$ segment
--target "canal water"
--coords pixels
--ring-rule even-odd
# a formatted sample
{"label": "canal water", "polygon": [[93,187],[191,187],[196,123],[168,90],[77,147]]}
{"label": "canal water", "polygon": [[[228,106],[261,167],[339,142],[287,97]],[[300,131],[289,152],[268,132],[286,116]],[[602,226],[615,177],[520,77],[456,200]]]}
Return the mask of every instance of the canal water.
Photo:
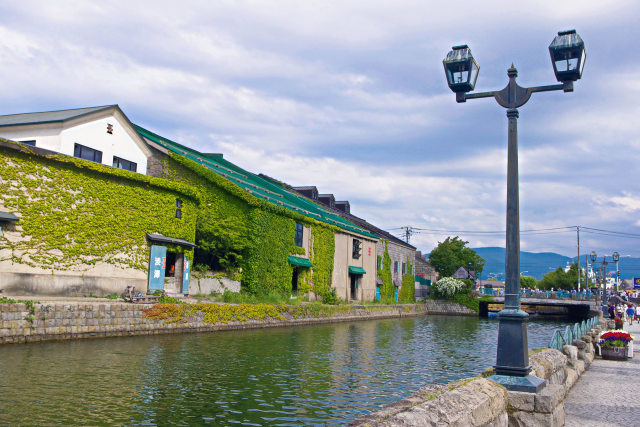
{"label": "canal water", "polygon": [[[472,317],[425,316],[409,318],[229,332],[116,338],[0,346],[0,425],[41,424],[82,425],[111,424],[142,425],[166,424],[257,425],[342,425],[385,404],[407,397],[424,385],[446,382],[479,374],[495,362],[498,321]],[[530,320],[528,329],[529,347],[534,348],[547,346],[553,330],[565,324],[558,321]]]}

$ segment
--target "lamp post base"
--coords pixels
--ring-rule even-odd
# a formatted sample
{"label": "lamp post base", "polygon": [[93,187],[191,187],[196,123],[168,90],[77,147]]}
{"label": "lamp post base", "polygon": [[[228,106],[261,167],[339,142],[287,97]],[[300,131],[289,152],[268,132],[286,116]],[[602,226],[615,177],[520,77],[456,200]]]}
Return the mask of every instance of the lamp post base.
{"label": "lamp post base", "polygon": [[500,384],[510,391],[519,391],[523,392],[536,393],[543,389],[546,384],[546,380],[537,377],[532,375],[528,375],[523,377],[521,376],[493,375],[488,378]]}

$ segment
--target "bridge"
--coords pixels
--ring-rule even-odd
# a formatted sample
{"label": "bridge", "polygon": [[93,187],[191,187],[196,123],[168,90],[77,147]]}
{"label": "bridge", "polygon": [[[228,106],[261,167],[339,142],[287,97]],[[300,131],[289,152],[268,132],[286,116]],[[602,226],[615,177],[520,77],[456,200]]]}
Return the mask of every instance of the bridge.
{"label": "bridge", "polygon": [[[558,316],[567,317],[573,320],[583,320],[590,317],[590,312],[599,310],[599,301],[592,299],[587,300],[553,299],[529,297],[525,297],[520,300],[521,309],[531,315],[554,316]],[[480,301],[479,314],[480,317],[489,317],[491,313],[496,313],[500,311],[504,308],[504,297],[494,297],[493,301]]]}

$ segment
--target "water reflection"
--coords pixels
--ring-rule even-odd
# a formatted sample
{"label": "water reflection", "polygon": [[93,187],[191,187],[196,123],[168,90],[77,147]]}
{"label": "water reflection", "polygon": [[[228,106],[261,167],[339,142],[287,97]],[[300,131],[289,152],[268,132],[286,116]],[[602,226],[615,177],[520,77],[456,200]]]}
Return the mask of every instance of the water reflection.
{"label": "water reflection", "polygon": [[[424,317],[321,325],[317,326],[218,333],[104,339],[0,346],[0,424],[61,424],[66,425],[107,424],[219,424],[269,425],[343,424],[365,413],[407,396],[425,384],[446,382],[480,373],[495,362],[497,322],[485,319],[431,316]],[[529,324],[530,347],[545,347],[553,331],[561,323],[533,321]]]}

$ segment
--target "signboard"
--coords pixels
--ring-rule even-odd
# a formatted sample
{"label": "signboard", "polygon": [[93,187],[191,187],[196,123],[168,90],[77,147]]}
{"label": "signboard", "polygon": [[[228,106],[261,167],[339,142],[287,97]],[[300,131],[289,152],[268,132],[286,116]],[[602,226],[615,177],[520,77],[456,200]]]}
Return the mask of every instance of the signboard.
{"label": "signboard", "polygon": [[634,289],[640,289],[640,278],[635,278],[633,279]]}
{"label": "signboard", "polygon": [[149,291],[160,290],[164,290],[164,284],[166,264],[166,246],[160,246],[152,245],[151,250],[149,264],[149,272],[148,287]]}
{"label": "signboard", "polygon": [[182,287],[182,293],[184,294],[188,294],[190,271],[191,263],[189,259],[185,256],[184,258],[184,262]]}

